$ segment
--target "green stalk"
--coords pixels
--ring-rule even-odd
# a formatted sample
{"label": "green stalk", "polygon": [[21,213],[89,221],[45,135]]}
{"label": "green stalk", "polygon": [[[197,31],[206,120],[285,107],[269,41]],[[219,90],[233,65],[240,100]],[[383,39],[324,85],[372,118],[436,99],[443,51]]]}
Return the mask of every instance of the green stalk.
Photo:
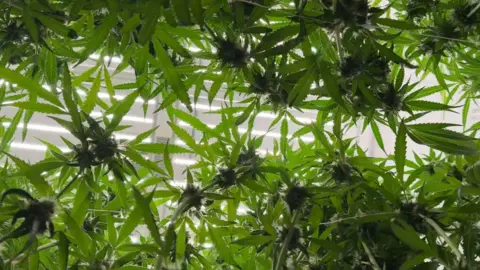
{"label": "green stalk", "polygon": [[471,17],[480,7],[480,2],[478,3],[477,4],[473,10],[471,10],[467,16],[467,18]]}
{"label": "green stalk", "polygon": [[456,246],[451,240],[448,236],[443,229],[442,230],[435,221],[421,214],[418,215],[424,218],[427,223],[440,235],[451,248],[453,252],[456,256],[458,261],[460,262],[462,258],[462,256],[460,252]]}
{"label": "green stalk", "polygon": [[272,265],[273,269],[274,270],[280,270],[283,264],[283,262],[286,258],[285,259],[287,252],[288,246],[292,238],[295,227],[295,225],[300,217],[300,211],[296,210],[292,218],[292,221],[290,225],[288,233],[282,245],[279,256],[276,262],[277,263]]}
{"label": "green stalk", "polygon": [[[58,245],[58,241],[54,241],[54,242],[47,244],[43,245],[39,247],[35,250],[27,254],[29,255],[34,254],[47,249],[54,247]],[[7,260],[6,259],[5,264],[7,264],[15,262],[20,262],[27,257],[25,252],[14,259],[16,260]]]}
{"label": "green stalk", "polygon": [[188,199],[180,203],[172,215],[170,222],[171,225],[173,225],[175,224],[177,219],[178,219],[179,215],[185,211],[189,205],[189,201]]}
{"label": "green stalk", "polygon": [[339,219],[327,222],[319,223],[319,225],[330,225],[343,222],[345,221],[354,220],[364,217],[376,216],[391,215],[396,215],[399,213],[397,212],[382,212],[378,213],[374,213],[363,216],[356,216]]}
{"label": "green stalk", "polygon": [[363,247],[365,250],[373,267],[373,269],[378,270],[382,270],[379,266],[370,250],[363,240],[361,242]]}
{"label": "green stalk", "polygon": [[341,44],[341,39],[340,28],[337,26],[335,29],[335,38],[338,54],[339,52],[340,63],[342,63],[344,58],[344,53],[343,48]]}
{"label": "green stalk", "polygon": [[63,194],[64,193],[69,189],[78,178],[81,172],[79,171],[69,183],[58,193],[56,197],[58,199],[56,200],[60,199],[60,198]]}

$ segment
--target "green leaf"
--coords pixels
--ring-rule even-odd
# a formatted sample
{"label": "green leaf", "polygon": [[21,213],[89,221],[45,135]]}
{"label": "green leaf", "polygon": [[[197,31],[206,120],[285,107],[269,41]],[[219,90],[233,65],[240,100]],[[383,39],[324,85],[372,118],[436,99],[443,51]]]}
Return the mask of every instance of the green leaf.
{"label": "green leaf", "polygon": [[385,152],[384,143],[381,134],[379,130],[379,128],[375,121],[372,121],[370,124],[372,131],[380,148]]}
{"label": "green leaf", "polygon": [[79,111],[75,102],[74,101],[74,95],[73,91],[71,78],[69,68],[68,70],[68,65],[64,65],[63,68],[63,77],[62,84],[63,88],[62,95],[67,109],[72,119],[73,125],[73,126],[77,128],[81,128],[81,119]]}
{"label": "green leaf", "polygon": [[131,146],[142,143],[143,141],[149,137],[150,137],[155,133],[158,128],[158,126],[157,126],[136,136],[135,139],[132,140],[128,142],[128,145]]}
{"label": "green leaf", "polygon": [[17,84],[19,89],[26,89],[30,93],[44,99],[57,106],[62,107],[62,104],[54,94],[48,91],[36,82],[29,78],[24,76],[17,72],[10,69],[0,67],[0,77],[13,84]]}
{"label": "green leaf", "polygon": [[231,244],[234,244],[242,246],[260,246],[276,239],[272,236],[254,235],[253,235],[233,241]]}
{"label": "green leaf", "polygon": [[[130,148],[134,149],[141,152],[148,153],[159,154],[159,155],[163,154],[165,150],[166,144],[162,143],[144,143],[142,144],[130,145]],[[172,154],[183,154],[192,153],[192,151],[181,146],[170,144],[168,145],[169,149],[169,153]]]}
{"label": "green leaf", "polygon": [[64,219],[63,219],[65,223],[68,228],[71,235],[70,241],[76,244],[80,249],[85,256],[89,255],[91,239],[90,238],[80,227],[73,218],[68,210],[64,210],[65,212]]}
{"label": "green leaf", "polygon": [[202,0],[190,0],[189,3],[193,17],[194,17],[197,24],[202,25],[204,24],[204,10],[202,4]]}
{"label": "green leaf", "polygon": [[339,105],[343,107],[345,106],[344,101],[341,94],[337,83],[328,69],[324,67],[320,68],[320,73],[324,83],[326,89],[332,99]]}
{"label": "green leaf", "polygon": [[292,90],[288,95],[288,103],[292,105],[298,105],[303,102],[310,92],[311,91],[312,83],[314,82],[316,69],[314,69],[313,65],[308,68],[308,70],[305,74],[295,85]]}
{"label": "green leaf", "polygon": [[118,103],[118,106],[113,115],[112,119],[106,129],[106,133],[108,134],[112,134],[113,132],[117,127],[120,123],[123,118],[130,110],[135,101],[139,94],[139,91],[135,91],[131,93]]}
{"label": "green leaf", "polygon": [[287,118],[284,118],[282,121],[280,131],[280,149],[283,155],[287,156],[288,140],[287,135],[288,137],[288,122]]}
{"label": "green leaf", "polygon": [[143,25],[142,23],[142,28],[139,34],[139,36],[138,43],[142,45],[146,45],[148,41],[150,41],[155,31],[158,22],[159,16],[160,18],[162,8],[161,5],[161,1],[149,1],[145,9],[147,11],[145,15],[146,21]]}
{"label": "green leaf", "polygon": [[395,20],[387,18],[376,18],[372,21],[375,23],[379,23],[378,24],[387,26],[398,29],[405,30],[416,30],[421,28],[412,22],[408,21],[403,21]]}
{"label": "green leaf", "polygon": [[140,154],[136,151],[128,147],[124,153],[129,159],[143,167],[154,172],[161,173],[159,174],[165,175],[165,172],[154,162],[145,158]]}
{"label": "green leaf", "polygon": [[269,49],[273,47],[277,44],[283,41],[284,41],[290,37],[297,35],[299,32],[299,26],[297,25],[292,25],[280,29],[270,33],[264,36],[261,41],[259,45],[255,48],[255,52],[260,52]]}
{"label": "green leaf", "polygon": [[197,154],[202,154],[205,152],[204,151],[201,147],[197,145],[197,143],[193,137],[187,132],[173,123],[172,122],[168,122],[169,126],[171,127],[173,131],[178,137],[181,140],[192,150]]}
{"label": "green leaf", "polygon": [[208,225],[208,230],[211,241],[212,241],[214,246],[215,246],[216,250],[225,261],[226,262],[231,265],[236,265],[233,255],[226,243],[222,237],[221,234],[215,233],[215,229],[219,230]]}
{"label": "green leaf", "polygon": [[[90,37],[89,41],[82,52],[82,57],[79,62],[80,63],[87,59],[90,55],[96,51],[106,41],[109,34],[112,29],[116,25],[118,21],[117,14],[110,13],[106,18],[102,20],[100,26],[95,30],[94,34]],[[156,1],[151,1],[154,2]]]}
{"label": "green leaf", "polygon": [[239,117],[238,116],[234,124],[238,126],[244,123],[250,116],[256,105],[256,104],[257,103],[253,102],[244,110],[243,111]]}
{"label": "green leaf", "polygon": [[58,270],[59,269],[63,270],[67,270],[68,268],[69,247],[69,241],[63,232],[58,232],[59,237],[58,246],[58,252],[59,252],[58,256],[59,260],[58,259],[59,266]]}
{"label": "green leaf", "polygon": [[462,122],[464,129],[467,127],[467,122],[468,116],[470,109],[470,104],[471,100],[470,98],[466,98],[463,108],[462,113]]}
{"label": "green leaf", "polygon": [[422,100],[412,100],[407,102],[408,106],[414,111],[434,111],[447,110],[452,111],[450,110],[457,107],[454,106],[448,106],[450,105],[435,102]]}
{"label": "green leaf", "polygon": [[380,54],[381,54],[391,61],[398,64],[402,64],[410,68],[415,68],[415,66],[411,64],[391,50],[384,45],[378,43],[374,43],[375,47],[379,50]]}
{"label": "green leaf", "polygon": [[117,246],[123,242],[123,241],[129,237],[129,236],[135,229],[140,223],[142,216],[142,212],[139,205],[138,205],[134,207],[134,208],[127,217],[122,224],[122,225],[118,234],[118,237],[115,243],[115,246]]}
{"label": "green leaf", "polygon": [[100,93],[101,76],[101,72],[97,72],[97,75],[95,79],[89,92],[88,93],[86,98],[82,106],[82,111],[83,111],[88,114],[90,114],[95,106],[98,96],[99,91]]}
{"label": "green leaf", "polygon": [[169,152],[169,145],[167,141],[167,145],[164,150],[164,160],[163,160],[165,167],[166,168],[169,175],[173,180],[174,177],[174,172],[173,168],[172,163]]}
{"label": "green leaf", "polygon": [[46,80],[49,86],[55,91],[52,92],[56,92],[56,85],[58,78],[57,64],[57,60],[55,54],[49,50],[45,48],[44,48],[41,53],[40,58],[42,61],[42,67],[46,76]]}
{"label": "green leaf", "polygon": [[152,237],[156,243],[159,247],[162,247],[162,243],[160,233],[155,221],[153,213],[151,212],[150,205],[154,192],[153,192],[148,196],[150,197],[144,198],[142,195],[136,188],[132,186],[134,198],[143,216],[145,222],[149,230]]}
{"label": "green leaf", "polygon": [[184,220],[180,225],[179,227],[180,227],[177,233],[176,242],[176,256],[179,258],[183,258],[185,254],[186,245],[186,225]]}
{"label": "green leaf", "polygon": [[332,251],[337,252],[341,252],[345,249],[343,247],[333,242],[327,240],[312,238],[311,241],[317,245],[321,246],[319,247],[321,248],[325,248]]}
{"label": "green leaf", "polygon": [[208,92],[208,96],[209,104],[212,104],[213,101],[217,95],[223,83],[227,81],[227,78],[229,78],[229,70],[225,68],[221,70],[221,75],[216,77],[213,81],[213,83],[210,88]]}
{"label": "green leaf", "polygon": [[172,107],[172,108],[167,109],[179,119],[189,124],[192,128],[202,132],[206,134],[207,135],[214,137],[218,139],[222,138],[222,135],[218,132],[216,130],[212,129],[205,124],[201,120],[194,116],[181,110],[176,109]]}
{"label": "green leaf", "polygon": [[[160,28],[157,28],[155,32],[156,37],[163,43],[166,45],[181,56],[187,58],[191,58],[191,57],[187,49],[184,48],[172,35],[173,34],[168,33]],[[182,1],[189,1],[187,0],[182,0],[178,1],[173,1],[176,3]]]}
{"label": "green leaf", "polygon": [[28,102],[16,102],[12,104],[12,106],[17,107],[21,109],[29,110],[40,113],[51,114],[67,114],[66,112],[59,108],[55,106],[44,103],[34,102],[36,103]]}
{"label": "green leaf", "polygon": [[83,72],[82,74],[81,74],[75,77],[75,79],[71,82],[71,86],[73,87],[77,87],[81,85],[85,82],[89,80],[94,73],[96,72],[100,65],[98,64]]}
{"label": "green leaf", "polygon": [[178,98],[182,101],[182,103],[186,105],[189,111],[192,111],[190,98],[188,94],[187,89],[180,78],[179,74],[175,71],[174,66],[168,54],[160,43],[155,39],[153,42],[156,54],[158,59],[157,58],[156,64],[163,70],[165,78]]}
{"label": "green leaf", "polygon": [[23,114],[23,110],[19,109],[16,113],[9,126],[4,134],[2,134],[3,136],[1,140],[0,147],[0,151],[4,151],[9,144],[13,137],[16,131]]}
{"label": "green leaf", "polygon": [[189,7],[189,0],[174,0],[176,1],[171,1],[172,6],[176,16],[179,21],[182,25],[191,25],[192,23],[190,18]]}
{"label": "green leaf", "polygon": [[403,242],[412,248],[416,250],[422,250],[426,252],[430,252],[430,248],[427,243],[420,239],[413,228],[407,224],[403,223],[402,226],[398,225],[394,222],[392,222],[391,226],[393,231],[397,238],[398,238]]}
{"label": "green leaf", "polygon": [[117,241],[117,231],[115,227],[114,221],[114,217],[110,214],[108,214],[107,217],[107,225],[108,241],[112,244],[116,243]]}
{"label": "green leaf", "polygon": [[23,11],[23,21],[30,35],[30,36],[37,45],[39,42],[39,29],[35,21],[33,16],[32,16],[31,12],[28,8],[24,8]]}
{"label": "green leaf", "polygon": [[406,139],[406,129],[405,125],[402,121],[398,130],[395,145],[395,158],[397,174],[397,176],[403,183],[404,169],[406,161],[406,150],[407,146]]}

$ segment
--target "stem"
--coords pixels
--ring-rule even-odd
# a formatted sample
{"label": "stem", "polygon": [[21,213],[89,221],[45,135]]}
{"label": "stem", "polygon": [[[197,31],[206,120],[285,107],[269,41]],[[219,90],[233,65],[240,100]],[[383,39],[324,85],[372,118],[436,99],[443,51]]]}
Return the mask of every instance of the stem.
{"label": "stem", "polygon": [[362,216],[346,217],[348,218],[339,219],[332,221],[327,222],[319,223],[319,225],[329,225],[339,223],[350,220],[355,220],[364,217],[376,216],[389,215],[395,215],[399,213],[395,212],[382,212],[380,213],[375,213],[367,215]]}
{"label": "stem", "polygon": [[290,225],[288,233],[282,245],[279,256],[277,261],[272,266],[274,270],[280,270],[283,264],[287,252],[288,246],[292,238],[295,227],[295,225],[300,217],[300,211],[296,210],[294,215],[293,215],[291,224]]}
{"label": "stem", "polygon": [[189,204],[188,199],[180,203],[172,215],[171,219],[170,220],[170,224],[173,225],[175,224],[177,219],[179,215],[185,211]]}
{"label": "stem", "polygon": [[375,259],[373,255],[368,247],[363,240],[361,242],[363,247],[365,250],[374,269],[377,270],[381,270],[381,269]]}
{"label": "stem", "polygon": [[60,198],[63,194],[64,193],[70,188],[79,176],[80,174],[80,170],[69,183],[58,193],[56,197],[58,201],[59,198],[60,200]]}
{"label": "stem", "polygon": [[206,186],[202,188],[200,192],[204,192],[216,185],[218,183],[215,181],[213,182],[212,182]]}
{"label": "stem", "polygon": [[[58,241],[54,241],[54,242],[47,244],[44,245],[39,247],[35,250],[27,254],[29,255],[37,253],[44,250],[48,249],[52,247],[54,247],[58,245]],[[24,253],[20,255],[12,261],[13,260],[6,260],[5,263],[6,264],[15,262],[20,261],[26,257],[25,253]]]}
{"label": "stem", "polygon": [[474,9],[470,11],[470,12],[467,16],[467,18],[471,17],[480,7],[480,2],[478,3],[477,4]]}
{"label": "stem", "polygon": [[442,230],[435,221],[421,214],[418,215],[420,216],[425,219],[425,220],[430,226],[434,228],[437,233],[444,239],[447,244],[451,247],[453,252],[456,256],[458,261],[460,262],[462,258],[462,256],[460,252],[456,246],[451,240],[448,236],[443,229]]}
{"label": "stem", "polygon": [[335,29],[335,38],[338,54],[339,52],[340,63],[342,63],[344,59],[344,53],[343,48],[341,44],[341,37],[340,28],[337,26]]}

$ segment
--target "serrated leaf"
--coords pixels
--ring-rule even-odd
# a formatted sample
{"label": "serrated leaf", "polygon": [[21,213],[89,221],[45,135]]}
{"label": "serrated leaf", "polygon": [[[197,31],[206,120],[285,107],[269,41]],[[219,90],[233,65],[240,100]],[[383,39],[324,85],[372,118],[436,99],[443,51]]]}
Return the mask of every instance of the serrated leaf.
{"label": "serrated leaf", "polygon": [[49,50],[45,48],[44,48],[40,56],[41,56],[42,68],[44,72],[48,85],[54,90],[54,93],[56,90],[56,83],[58,79],[57,66],[57,60],[55,54]]}
{"label": "serrated leaf", "polygon": [[180,224],[179,229],[177,233],[176,242],[175,248],[176,246],[176,255],[178,258],[182,258],[185,256],[186,242],[187,235],[186,234],[186,226],[185,221],[184,221]]}
{"label": "serrated leaf", "polygon": [[99,91],[100,93],[101,76],[102,72],[97,72],[97,74],[95,80],[94,80],[91,88],[87,95],[87,96],[82,106],[82,111],[83,111],[88,114],[90,114],[94,107],[95,107],[98,96]]}
{"label": "serrated leaf", "polygon": [[172,6],[176,16],[181,25],[190,25],[192,24],[189,11],[189,0],[174,0],[176,1],[171,1]]}
{"label": "serrated leaf", "polygon": [[238,126],[244,123],[250,116],[256,105],[256,104],[257,103],[253,102],[244,110],[243,111],[239,117],[238,116],[234,124]]}
{"label": "serrated leaf", "polygon": [[123,118],[130,110],[135,101],[139,94],[139,91],[135,91],[131,93],[118,103],[118,108],[114,111],[113,116],[111,120],[106,129],[106,133],[108,134],[112,134],[113,132],[117,127],[120,123]]}
{"label": "serrated leaf", "polygon": [[36,102],[35,103],[29,102],[16,102],[10,105],[17,107],[21,109],[29,110],[40,113],[49,114],[66,114],[68,113],[55,106],[44,103]]}
{"label": "serrated leaf", "polygon": [[[159,40],[181,56],[187,58],[191,58],[190,54],[187,49],[184,48],[175,38],[172,34],[168,33],[160,28],[156,28],[155,35]],[[174,1],[175,3],[178,1]],[[175,70],[178,71],[178,69]]]}
{"label": "serrated leaf", "polygon": [[38,26],[35,21],[33,15],[32,17],[31,11],[27,8],[23,8],[23,21],[29,33],[29,34],[35,43],[38,44],[39,42],[39,31]]}
{"label": "serrated leaf", "polygon": [[260,43],[255,49],[256,52],[260,52],[269,49],[273,47],[277,44],[289,38],[290,37],[297,35],[299,32],[299,26],[297,25],[292,25],[280,29],[270,33],[263,37]]}
{"label": "serrated leaf", "polygon": [[310,92],[312,83],[314,82],[316,69],[315,69],[312,64],[308,69],[308,70],[305,74],[295,85],[292,90],[288,95],[288,103],[292,105],[298,105],[302,102],[303,102]]}
{"label": "serrated leaf", "polygon": [[233,244],[244,246],[260,246],[276,239],[272,236],[254,235],[253,235],[251,236],[250,236],[233,241],[233,242],[230,243]]}
{"label": "serrated leaf", "polygon": [[38,96],[38,97],[42,98],[51,103],[60,107],[62,107],[62,104],[54,94],[48,91],[36,82],[29,78],[24,76],[17,72],[13,70],[5,68],[0,67],[0,77],[13,84],[17,84],[19,89],[26,89],[30,93]]}
{"label": "serrated leaf", "polygon": [[418,250],[422,250],[427,252],[430,251],[430,247],[423,241],[422,241],[416,233],[415,230],[408,225],[407,224],[403,224],[403,226],[397,225],[396,223],[392,223],[391,226],[394,233],[400,240],[412,248]]}
{"label": "serrated leaf", "polygon": [[11,122],[5,133],[4,133],[0,143],[0,151],[4,151],[12,139],[17,129],[18,125],[21,120],[24,111],[20,108],[16,113]]}
{"label": "serrated leaf", "polygon": [[149,170],[165,175],[165,172],[154,162],[145,158],[140,154],[136,151],[128,147],[124,153],[125,157],[126,156],[132,161]]}
{"label": "serrated leaf", "polygon": [[165,168],[166,168],[169,175],[173,180],[174,178],[174,171],[172,163],[169,152],[169,145],[167,141],[167,144],[164,150],[163,157],[164,155],[164,162]]}
{"label": "serrated leaf", "polygon": [[69,65],[64,65],[63,70],[63,74],[62,87],[63,85],[62,95],[67,109],[72,119],[73,126],[77,128],[81,128],[81,118],[76,104],[74,100],[74,96],[73,91],[71,78],[70,73],[68,66]]}
{"label": "serrated leaf", "polygon": [[[93,53],[106,41],[109,34],[112,28],[116,25],[118,21],[117,14],[111,13],[106,17],[102,20],[100,25],[96,29],[94,33],[90,38],[89,41],[84,48],[82,52],[82,58],[78,61],[80,63],[87,59]],[[151,2],[156,2],[155,0]]]}
{"label": "serrated leaf", "polygon": [[375,18],[373,21],[373,22],[383,25],[398,29],[405,30],[415,30],[420,29],[420,27],[413,23],[409,21],[402,21],[386,18]]}
{"label": "serrated leaf", "polygon": [[123,242],[123,241],[129,237],[129,236],[135,229],[139,224],[141,220],[142,216],[142,212],[139,205],[138,205],[134,207],[134,208],[129,214],[127,218],[123,221],[122,225],[118,234],[118,237],[115,243],[116,247],[117,246]]}
{"label": "serrated leaf", "polygon": [[145,10],[147,11],[145,15],[146,21],[147,22],[143,23],[142,28],[139,34],[139,36],[138,43],[142,45],[146,45],[148,41],[150,41],[155,31],[158,22],[159,16],[160,18],[162,8],[161,5],[161,1],[149,1]]}
{"label": "serrated leaf", "polygon": [[88,256],[89,254],[91,240],[89,236],[83,231],[73,218],[68,210],[65,210],[64,221],[70,232],[72,236],[70,240],[77,245],[85,256]]}
{"label": "serrated leaf", "polygon": [[232,265],[236,265],[233,255],[231,252],[222,236],[213,230],[217,229],[210,226],[208,226],[208,230],[210,238],[217,251],[220,255],[228,264]]}
{"label": "serrated leaf", "polygon": [[417,67],[411,64],[407,61],[398,55],[390,49],[386,47],[386,46],[379,43],[374,43],[375,47],[379,50],[380,54],[381,54],[391,61],[398,64],[402,64],[410,68],[414,68]]}
{"label": "serrated leaf", "polygon": [[192,150],[197,154],[203,155],[204,151],[204,150],[199,147],[196,142],[194,138],[187,132],[183,129],[171,122],[168,122],[169,126],[171,127],[173,131],[178,137],[180,139]]}
{"label": "serrated leaf", "polygon": [[192,111],[191,103],[190,98],[188,94],[187,89],[180,78],[179,74],[174,70],[174,66],[168,54],[160,43],[155,39],[153,42],[156,54],[158,59],[157,58],[156,65],[163,70],[165,78],[170,85],[175,94],[180,100],[184,104],[186,105],[189,111]]}
{"label": "serrated leaf", "polygon": [[371,128],[374,135],[376,139],[377,143],[381,149],[385,152],[384,143],[381,134],[379,130],[379,128],[375,121],[372,121],[371,124]]}
{"label": "serrated leaf", "polygon": [[[130,145],[131,148],[141,152],[148,153],[158,154],[160,155],[164,153],[166,145],[165,143],[141,143],[143,144]],[[192,151],[181,146],[176,145],[172,144],[169,144],[169,150],[170,154],[183,154],[192,153]]]}
{"label": "serrated leaf", "polygon": [[343,107],[345,106],[344,102],[337,83],[333,77],[330,71],[324,67],[320,68],[320,73],[324,83],[326,89],[332,99],[339,105]]}
{"label": "serrated leaf", "polygon": [[135,139],[132,140],[128,142],[128,145],[131,146],[142,143],[144,140],[150,137],[151,137],[151,135],[155,133],[158,128],[158,126],[155,127],[136,136]]}
{"label": "serrated leaf", "polygon": [[59,237],[58,244],[58,250],[59,254],[58,257],[59,269],[62,270],[67,270],[68,268],[69,245],[69,241],[63,232],[58,232]]}
{"label": "serrated leaf", "polygon": [[202,132],[207,135],[220,139],[222,136],[220,133],[213,129],[209,127],[198,118],[192,115],[181,110],[180,110],[173,108],[169,108],[168,110],[180,120],[181,120],[189,124],[192,128]]}
{"label": "serrated leaf", "polygon": [[448,104],[439,103],[430,101],[420,100],[412,100],[407,102],[407,103],[411,110],[416,111],[435,111],[446,110],[450,111],[457,107],[446,105]]}
{"label": "serrated leaf", "polygon": [[396,139],[395,144],[395,158],[397,174],[398,179],[403,182],[404,170],[405,165],[406,161],[406,147],[407,149],[406,135],[407,133],[405,125],[402,121],[398,130]]}
{"label": "serrated leaf", "polygon": [[149,230],[152,237],[156,243],[159,247],[162,247],[162,243],[160,233],[155,221],[153,213],[151,212],[150,205],[154,192],[153,192],[146,198],[134,187],[132,187],[134,196],[136,203],[139,208],[145,222]]}

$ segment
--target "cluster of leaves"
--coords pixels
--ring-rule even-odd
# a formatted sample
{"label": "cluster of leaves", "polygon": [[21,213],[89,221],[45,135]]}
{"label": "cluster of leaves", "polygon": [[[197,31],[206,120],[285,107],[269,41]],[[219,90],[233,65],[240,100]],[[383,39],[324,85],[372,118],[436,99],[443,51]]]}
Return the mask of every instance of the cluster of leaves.
{"label": "cluster of leaves", "polygon": [[[475,135],[480,125],[467,126],[470,106],[478,96],[480,63],[477,58],[480,4],[466,0],[446,1],[404,0],[387,3],[363,0],[279,1],[143,0],[61,1],[35,0],[27,1],[2,1],[0,56],[0,108],[15,108],[17,113],[0,117],[1,153],[0,189],[3,193],[0,218],[1,269],[97,269],[425,269],[442,266],[448,269],[475,269],[480,255],[479,237],[480,155]],[[41,138],[47,149],[44,160],[30,164],[12,155],[8,148],[22,120],[24,140],[34,113],[47,114],[77,140],[62,138],[69,152]],[[152,100],[162,99],[156,111],[165,110],[170,118],[167,124],[184,145],[142,141],[156,133],[156,127],[129,141],[117,141],[115,133],[129,127],[120,123],[139,99],[146,115]],[[380,127],[384,126],[395,134],[395,152],[385,158],[368,157],[365,150],[344,135],[362,119],[364,130],[370,127],[380,148],[387,153]],[[205,95],[210,103],[219,98],[226,100],[220,109],[211,112],[222,120],[212,128],[190,114],[175,107],[178,100],[189,110]],[[253,136],[256,119],[265,111],[275,115],[267,131],[280,125],[280,134],[269,151],[261,152],[266,136]],[[436,111],[449,112],[456,110],[455,102],[463,106],[463,132],[452,131],[457,125],[446,123],[423,123],[424,117]],[[197,159],[184,173],[186,184],[179,188],[171,156],[188,153]],[[134,81],[114,85],[115,76],[128,68],[134,69]],[[408,139],[431,148],[429,153],[419,156],[406,146]],[[99,59],[94,66],[79,74],[70,71],[96,54]],[[315,110],[317,117],[312,123],[298,120],[293,111]],[[425,88],[418,86],[432,73],[439,84]],[[183,121],[202,135],[195,138],[177,123]],[[91,116],[94,107],[104,110],[104,117],[96,119]],[[171,215],[160,218],[158,207],[171,208]],[[109,71],[113,57],[120,59],[112,75]],[[147,154],[163,155],[162,163],[148,158]],[[99,97],[101,88],[107,89],[108,102]],[[116,92],[128,90],[128,94],[119,100]],[[300,128],[289,136],[292,123]],[[415,70],[418,80],[408,78]],[[51,238],[42,235],[48,228]],[[17,219],[24,221],[13,229]]]}

